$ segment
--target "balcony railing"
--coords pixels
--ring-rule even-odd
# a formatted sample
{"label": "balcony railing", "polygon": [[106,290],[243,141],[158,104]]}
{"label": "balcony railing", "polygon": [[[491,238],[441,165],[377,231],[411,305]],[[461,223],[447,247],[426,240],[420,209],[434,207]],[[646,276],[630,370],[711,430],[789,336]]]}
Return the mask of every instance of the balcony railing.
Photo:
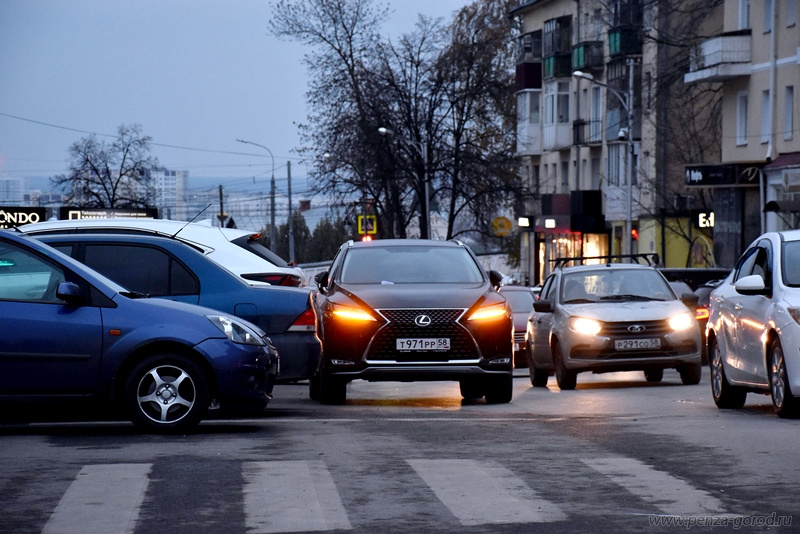
{"label": "balcony railing", "polygon": [[751,64],[751,52],[752,42],[750,30],[744,30],[714,37],[703,42],[693,50],[690,60],[690,71],[684,78],[684,82],[713,81],[721,81],[736,77],[749,75]]}
{"label": "balcony railing", "polygon": [[577,146],[589,145],[602,143],[602,120],[592,120],[580,119],[573,121],[573,144]]}
{"label": "balcony railing", "polygon": [[609,55],[612,57],[618,56],[637,55],[642,54],[643,42],[641,34],[641,27],[633,26],[621,26],[609,30],[608,34],[609,44]]}
{"label": "balcony railing", "polygon": [[577,44],[573,47],[572,58],[572,68],[575,70],[586,70],[604,67],[603,46],[603,41],[588,41]]}
{"label": "balcony railing", "polygon": [[571,77],[573,71],[571,54],[565,54],[563,55],[557,55],[549,56],[544,58],[544,68],[543,72],[544,78],[565,77]]}

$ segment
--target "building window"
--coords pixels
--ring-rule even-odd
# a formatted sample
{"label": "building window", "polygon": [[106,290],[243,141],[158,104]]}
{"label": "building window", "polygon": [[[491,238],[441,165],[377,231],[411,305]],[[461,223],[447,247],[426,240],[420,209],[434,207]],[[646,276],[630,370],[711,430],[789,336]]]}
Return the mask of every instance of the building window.
{"label": "building window", "polygon": [[531,124],[540,124],[541,120],[541,105],[540,101],[541,97],[541,91],[528,91],[529,99],[529,104],[528,108],[529,112],[528,117],[528,122]]}
{"label": "building window", "polygon": [[739,20],[738,18],[739,29],[750,29],[750,0],[739,0]]}
{"label": "building window", "polygon": [[784,140],[791,140],[793,137],[793,114],[794,104],[793,106],[794,93],[793,86],[787,86],[785,91],[784,112]]}
{"label": "building window", "polygon": [[608,144],[608,185],[613,186],[619,186],[621,182],[621,174],[623,166],[622,164],[624,156],[624,145],[620,144]]}
{"label": "building window", "polygon": [[569,162],[565,161],[561,161],[561,193],[570,193],[569,174]]}
{"label": "building window", "polygon": [[737,96],[737,113],[736,136],[736,141],[737,145],[747,145],[747,118],[748,96],[746,92],[740,92]]}
{"label": "building window", "polygon": [[771,127],[771,108],[770,95],[768,90],[762,91],[761,114],[761,142],[766,143],[770,141]]}
{"label": "building window", "polygon": [[528,95],[523,92],[517,94],[517,118],[518,124],[524,123],[526,119],[528,114],[527,109]]}
{"label": "building window", "polygon": [[558,122],[562,124],[570,123],[570,111],[569,107],[570,97],[570,82],[558,82],[557,87],[558,94],[557,97],[557,102]]}
{"label": "building window", "polygon": [[764,28],[764,33],[768,33],[772,31],[773,23],[773,0],[763,0]]}

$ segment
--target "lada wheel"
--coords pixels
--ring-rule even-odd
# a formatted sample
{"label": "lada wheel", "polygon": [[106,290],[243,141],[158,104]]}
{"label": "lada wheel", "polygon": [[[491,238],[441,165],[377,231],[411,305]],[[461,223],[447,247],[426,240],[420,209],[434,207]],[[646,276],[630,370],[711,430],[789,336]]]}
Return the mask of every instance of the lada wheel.
{"label": "lada wheel", "polygon": [[719,409],[738,409],[743,407],[745,403],[747,394],[746,390],[730,385],[727,380],[723,366],[721,350],[717,341],[714,338],[709,345],[709,363],[711,375],[712,398]]}
{"label": "lada wheel", "polygon": [[535,367],[532,356],[532,348],[529,343],[528,350],[527,359],[530,375],[530,380],[533,387],[546,387],[548,382],[549,374],[548,372]]}
{"label": "lada wheel", "polygon": [[206,415],[209,405],[209,390],[206,377],[197,365],[188,358],[178,354],[165,353],[149,357],[135,366],[126,381],[124,402],[131,421],[136,425],[149,430],[164,431],[173,431],[182,430],[196,425]]}
{"label": "lada wheel", "polygon": [[780,341],[776,339],[771,345],[770,350],[769,373],[770,388],[773,406],[775,412],[779,417],[786,418],[796,418],[800,413],[800,401],[792,395],[789,384],[783,350]]}
{"label": "lada wheel", "polygon": [[647,382],[652,383],[657,383],[662,381],[663,377],[663,369],[652,369],[644,371],[644,375]]}
{"label": "lada wheel", "polygon": [[685,364],[678,367],[677,369],[680,375],[682,383],[685,385],[695,385],[700,382],[702,374],[702,365],[698,363],[696,364]]}
{"label": "lada wheel", "polygon": [[577,373],[566,368],[563,359],[562,351],[559,344],[555,343],[552,349],[552,353],[555,369],[557,384],[561,390],[571,390],[575,389],[577,380]]}
{"label": "lada wheel", "polygon": [[489,377],[486,383],[486,389],[485,396],[486,402],[490,404],[507,403],[511,401],[513,393],[513,375],[509,373],[508,375],[495,376]]}

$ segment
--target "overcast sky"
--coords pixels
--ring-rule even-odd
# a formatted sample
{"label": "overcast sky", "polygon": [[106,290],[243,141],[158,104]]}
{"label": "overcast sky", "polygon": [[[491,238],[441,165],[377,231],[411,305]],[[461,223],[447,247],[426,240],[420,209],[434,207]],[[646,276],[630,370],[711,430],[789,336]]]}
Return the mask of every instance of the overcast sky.
{"label": "overcast sky", "polygon": [[[188,170],[192,178],[219,178],[229,185],[268,181],[272,160],[245,155],[267,153],[260,148],[235,142],[238,137],[267,146],[275,157],[276,178],[286,177],[286,161],[292,158],[292,177],[304,177],[307,171],[292,150],[300,144],[296,125],[306,121],[305,95],[307,75],[301,59],[309,50],[294,42],[277,40],[268,34],[271,1],[255,0],[0,0],[0,177],[48,177],[65,172],[69,145],[91,133],[115,135],[120,125],[139,123],[154,142],[153,153],[169,169]],[[393,38],[412,31],[418,13],[450,20],[452,13],[470,0],[390,0],[392,14],[382,33]]]}

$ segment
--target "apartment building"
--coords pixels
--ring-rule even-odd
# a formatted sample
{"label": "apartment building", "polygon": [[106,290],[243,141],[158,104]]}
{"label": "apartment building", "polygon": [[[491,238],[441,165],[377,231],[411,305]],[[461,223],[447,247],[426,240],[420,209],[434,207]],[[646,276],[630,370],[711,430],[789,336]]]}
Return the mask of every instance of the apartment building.
{"label": "apartment building", "polygon": [[715,257],[725,266],[732,266],[743,249],[762,232],[800,227],[800,136],[798,132],[798,108],[796,92],[800,89],[800,34],[798,0],[724,0],[723,31],[697,44],[689,70],[684,77],[686,83],[721,87],[722,98],[721,162],[717,163],[700,161],[686,167],[685,178],[687,186],[713,192],[714,236]]}
{"label": "apartment building", "polygon": [[[612,254],[657,253],[667,266],[706,265],[713,262],[711,229],[696,223],[704,211],[702,193],[685,185],[684,175],[687,153],[669,120],[685,98],[674,89],[683,83],[684,68],[674,75],[684,47],[675,43],[690,29],[697,31],[710,16],[707,8],[701,17],[688,23],[692,6],[709,2],[657,2],[646,0],[528,0],[510,11],[520,22],[516,78],[517,100],[517,151],[530,195],[521,214],[523,237],[522,255],[524,276],[531,284],[543,279],[556,257],[587,257]],[[706,116],[701,110],[680,123],[681,134],[687,121]],[[705,147],[716,143],[684,141],[683,145]],[[706,149],[703,158],[718,158],[718,150]],[[712,138],[717,133],[707,129],[701,134]],[[670,39],[663,39],[660,32],[669,32]]]}

